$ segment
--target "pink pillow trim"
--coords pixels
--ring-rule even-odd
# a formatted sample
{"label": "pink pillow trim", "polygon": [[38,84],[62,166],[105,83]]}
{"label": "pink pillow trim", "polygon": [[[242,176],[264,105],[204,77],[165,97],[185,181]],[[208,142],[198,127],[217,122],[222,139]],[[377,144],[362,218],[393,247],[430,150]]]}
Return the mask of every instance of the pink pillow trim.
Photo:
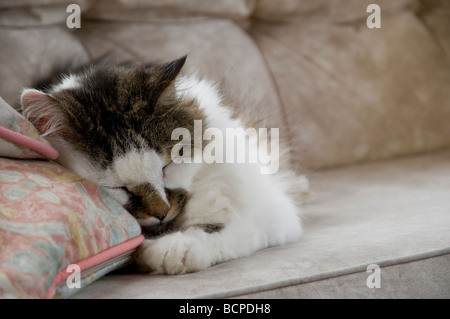
{"label": "pink pillow trim", "polygon": [[34,139],[21,134],[10,130],[4,127],[0,126],[0,137],[20,145],[22,145],[38,153],[43,155],[48,158],[55,160],[59,157],[58,151],[51,146]]}
{"label": "pink pillow trim", "polygon": [[[80,267],[81,271],[88,269],[92,267],[100,264],[110,259],[137,247],[145,240],[144,236],[142,234],[138,236],[102,251],[95,255],[86,258],[75,263]],[[56,286],[67,279],[72,273],[67,271],[67,266],[57,273],[53,282],[44,299],[52,299]]]}

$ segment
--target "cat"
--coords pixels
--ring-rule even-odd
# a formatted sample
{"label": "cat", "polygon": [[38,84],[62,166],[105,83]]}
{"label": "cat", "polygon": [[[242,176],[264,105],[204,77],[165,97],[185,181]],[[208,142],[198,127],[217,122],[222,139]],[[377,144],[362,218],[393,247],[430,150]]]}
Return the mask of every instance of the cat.
{"label": "cat", "polygon": [[[112,196],[140,222],[146,238],[135,254],[135,260],[140,269],[157,274],[179,274],[203,270],[213,265],[250,254],[261,249],[298,240],[302,234],[299,202],[294,195],[308,193],[307,177],[295,175],[289,168],[272,175],[260,173],[261,163],[242,164],[238,163],[173,162],[173,150],[180,140],[173,139],[172,132],[177,128],[185,128],[193,135],[188,148],[181,148],[177,153],[184,158],[194,158],[195,151],[202,151],[208,143],[196,145],[193,141],[203,137],[206,130],[213,127],[224,131],[228,128],[246,128],[249,122],[225,104],[216,84],[182,70],[186,60],[186,56],[170,62],[153,64],[99,62],[91,65],[78,72],[65,75],[44,90],[24,89],[21,95],[22,113],[59,152],[59,162],[72,171],[101,187]],[[194,130],[194,121],[203,121],[200,132]]]}

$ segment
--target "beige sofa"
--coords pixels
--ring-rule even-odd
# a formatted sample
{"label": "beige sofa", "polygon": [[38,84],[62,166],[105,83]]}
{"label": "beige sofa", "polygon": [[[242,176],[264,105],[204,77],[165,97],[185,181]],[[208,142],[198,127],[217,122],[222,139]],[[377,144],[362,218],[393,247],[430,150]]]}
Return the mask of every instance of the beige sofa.
{"label": "beige sofa", "polygon": [[[20,89],[63,65],[78,65],[109,52],[122,59],[168,60],[188,53],[188,67],[219,83],[226,98],[237,106],[254,113],[267,115],[267,127],[279,127],[283,142],[290,147],[292,164],[300,173],[307,173],[311,182],[311,197],[303,207],[304,237],[295,243],[263,250],[251,256],[220,264],[198,273],[176,276],[157,276],[134,273],[129,270],[108,274],[77,293],[74,298],[426,298],[450,298],[450,6],[448,1],[430,0],[332,0],[227,0],[151,1],[87,0],[5,0],[0,3],[0,95],[9,103],[17,106]],[[81,28],[68,29],[66,8],[71,3],[79,4],[81,11]],[[367,12],[367,7],[374,3],[380,6],[381,28],[369,28],[367,22],[373,11]]]}

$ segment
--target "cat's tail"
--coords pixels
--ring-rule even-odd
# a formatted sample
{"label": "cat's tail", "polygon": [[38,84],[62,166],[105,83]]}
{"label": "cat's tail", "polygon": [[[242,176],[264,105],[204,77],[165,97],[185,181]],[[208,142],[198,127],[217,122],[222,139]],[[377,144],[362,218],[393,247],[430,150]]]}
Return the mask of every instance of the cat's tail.
{"label": "cat's tail", "polygon": [[298,205],[304,204],[311,196],[311,189],[309,180],[306,175],[298,175],[292,172],[292,176],[285,177],[289,180],[289,185],[288,192],[292,197]]}
{"label": "cat's tail", "polygon": [[287,169],[283,169],[273,175],[284,188],[284,190],[293,200],[296,205],[300,206],[306,202],[311,196],[311,188],[309,180],[307,176],[298,174],[292,170]]}
{"label": "cat's tail", "polygon": [[298,206],[300,206],[306,202],[311,196],[311,188],[309,180],[306,174],[298,172],[301,169],[294,169],[292,162],[293,162],[290,153],[290,148],[285,145],[282,146],[284,147],[280,147],[280,154],[278,158],[279,171],[273,175],[287,188],[285,190],[293,199]]}

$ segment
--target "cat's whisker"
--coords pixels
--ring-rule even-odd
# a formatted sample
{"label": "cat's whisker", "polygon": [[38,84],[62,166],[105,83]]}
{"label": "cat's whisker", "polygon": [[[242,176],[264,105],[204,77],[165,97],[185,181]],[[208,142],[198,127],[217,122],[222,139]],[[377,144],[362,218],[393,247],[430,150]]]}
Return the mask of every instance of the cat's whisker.
{"label": "cat's whisker", "polygon": [[191,184],[191,191],[193,191],[197,189],[202,185],[210,180],[211,180],[210,176],[208,176],[206,177],[196,181]]}
{"label": "cat's whisker", "polygon": [[214,179],[219,175],[218,172],[216,172],[214,173],[209,175],[205,177],[194,182],[191,186],[191,191],[197,190],[199,188],[206,183],[209,182]]}

